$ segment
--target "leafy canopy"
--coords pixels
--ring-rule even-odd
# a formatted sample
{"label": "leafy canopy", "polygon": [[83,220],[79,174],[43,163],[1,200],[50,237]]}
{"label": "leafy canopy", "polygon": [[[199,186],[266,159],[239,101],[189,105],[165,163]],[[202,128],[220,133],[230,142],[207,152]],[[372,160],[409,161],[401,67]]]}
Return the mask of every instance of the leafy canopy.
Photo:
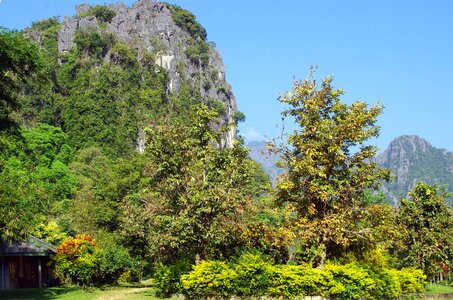
{"label": "leafy canopy", "polygon": [[124,210],[127,216],[125,231],[138,226],[131,221],[135,219],[144,220],[145,228],[150,231],[146,233],[152,251],[160,259],[175,259],[181,254],[192,259],[197,254],[202,258],[209,254],[216,254],[226,245],[232,243],[237,236],[239,218],[247,206],[248,201],[256,187],[251,185],[251,163],[248,158],[246,149],[240,145],[236,145],[232,148],[218,148],[223,132],[213,130],[212,125],[218,114],[209,110],[206,105],[200,105],[191,113],[189,124],[177,123],[151,127],[147,132],[148,136],[145,153],[147,161],[144,173],[147,182],[139,196],[141,201],[135,202],[132,197],[127,200]]}
{"label": "leafy canopy", "polygon": [[395,254],[398,258],[399,264],[403,266],[416,266],[422,269],[429,278],[433,278],[441,269],[442,264],[451,268],[453,264],[453,215],[452,210],[445,201],[447,193],[436,185],[429,185],[419,181],[409,195],[409,199],[402,199],[398,214],[398,219],[401,223],[403,228],[403,236],[401,246],[396,248]]}
{"label": "leafy canopy", "polygon": [[29,83],[32,78],[38,80],[35,75],[42,68],[41,59],[39,55],[38,49],[35,44],[31,43],[21,32],[8,30],[4,28],[0,27],[0,129],[7,127],[13,123],[10,115],[13,111],[17,111],[20,105],[17,95],[21,88],[21,84]]}
{"label": "leafy canopy", "polygon": [[0,132],[0,238],[8,240],[23,236],[29,233],[38,222],[42,221],[40,217],[44,215],[51,216],[60,213],[60,205],[72,196],[76,188],[76,180],[69,170],[68,165],[72,155],[72,150],[66,143],[66,136],[61,129],[43,124],[33,129],[20,128],[19,135],[10,135],[5,132]]}
{"label": "leafy canopy", "polygon": [[340,97],[345,93],[340,89],[333,89],[332,78],[326,78],[320,85],[310,77],[305,80],[295,82],[292,91],[280,98],[281,102],[287,104],[289,108],[282,113],[285,118],[291,118],[298,127],[294,132],[288,135],[288,146],[282,145],[275,147],[280,151],[287,171],[278,182],[276,198],[279,203],[290,203],[297,213],[296,222],[304,239],[319,247],[319,258],[321,265],[325,256],[329,256],[333,248],[350,246],[358,241],[368,240],[373,229],[360,222],[365,210],[364,195],[367,190],[378,188],[381,180],[389,177],[389,171],[380,168],[372,159],[377,151],[375,147],[365,145],[366,141],[378,135],[379,127],[375,124],[378,116],[382,111],[382,106],[376,105],[369,108],[365,102],[358,102],[348,105],[340,102]]}

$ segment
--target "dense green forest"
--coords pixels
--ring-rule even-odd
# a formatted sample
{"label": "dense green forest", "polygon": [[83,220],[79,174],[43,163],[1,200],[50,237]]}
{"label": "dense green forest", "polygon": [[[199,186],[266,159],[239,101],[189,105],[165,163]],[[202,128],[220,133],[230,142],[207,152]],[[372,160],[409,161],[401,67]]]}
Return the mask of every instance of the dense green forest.
{"label": "dense green forest", "polygon": [[[384,108],[360,102],[349,105],[341,103],[342,90],[334,88],[332,77],[318,83],[313,74],[304,80],[295,82],[293,90],[279,99],[288,108],[281,114],[297,123],[297,129],[281,141],[268,146],[283,157],[279,164],[286,170],[274,188],[260,165],[252,160],[239,137],[231,147],[223,144],[224,135],[237,125],[221,122],[226,112],[220,100],[201,98],[200,89],[194,89],[193,78],[183,78],[179,93],[168,92],[168,71],[156,63],[159,47],[143,53],[102,28],[115,16],[115,12],[103,6],[96,6],[84,14],[97,17],[101,29],[78,29],[73,48],[66,52],[58,52],[58,35],[61,25],[57,18],[37,22],[25,31],[0,30],[0,239],[10,241],[32,235],[58,246],[54,259],[57,275],[62,284],[113,284],[153,277],[162,294],[183,293],[195,298],[237,295],[245,297],[267,295],[292,298],[303,295],[318,295],[338,299],[394,299],[403,294],[421,291],[425,283],[448,273],[453,261],[453,220],[451,208],[445,204],[446,194],[441,187],[420,182],[398,209],[383,203],[381,195],[373,193],[390,174],[373,161],[377,149],[367,145],[368,140],[378,135],[377,119]],[[191,13],[178,7],[170,6],[174,23],[191,36],[184,53],[188,60],[198,67],[200,84],[209,85],[210,70],[206,32]],[[144,151],[136,149],[139,138],[144,137]],[[245,116],[238,112],[234,122],[243,121]],[[39,43],[31,38],[33,32],[39,32]],[[218,94],[229,93],[229,87],[223,87]]]}

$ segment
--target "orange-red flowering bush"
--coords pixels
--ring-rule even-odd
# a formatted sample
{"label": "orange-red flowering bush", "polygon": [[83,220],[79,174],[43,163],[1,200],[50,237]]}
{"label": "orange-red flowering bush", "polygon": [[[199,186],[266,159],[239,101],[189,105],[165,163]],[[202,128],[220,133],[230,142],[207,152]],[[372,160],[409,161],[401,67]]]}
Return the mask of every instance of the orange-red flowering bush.
{"label": "orange-red flowering bush", "polygon": [[95,281],[99,274],[99,269],[102,253],[102,251],[96,247],[96,241],[92,236],[85,234],[77,234],[74,238],[70,238],[63,242],[57,249],[57,253],[54,258],[57,276],[64,284],[87,284]]}

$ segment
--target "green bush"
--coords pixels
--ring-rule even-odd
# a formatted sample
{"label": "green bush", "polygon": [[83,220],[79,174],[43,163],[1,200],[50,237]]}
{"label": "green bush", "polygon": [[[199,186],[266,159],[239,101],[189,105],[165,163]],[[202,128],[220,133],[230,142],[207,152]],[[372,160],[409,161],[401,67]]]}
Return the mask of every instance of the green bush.
{"label": "green bush", "polygon": [[266,295],[268,287],[270,283],[270,271],[272,267],[272,263],[264,258],[261,254],[257,254],[245,253],[239,258],[237,263],[234,267],[234,271],[236,272],[237,276],[234,284],[235,288],[235,292],[239,295],[249,296]]}
{"label": "green bush", "polygon": [[205,67],[210,64],[209,63],[209,44],[205,42],[201,41],[200,41],[195,45],[191,45],[186,47],[185,53],[186,55],[192,63],[199,65],[197,66]]}
{"label": "green bush", "polygon": [[283,296],[290,299],[299,296],[307,296],[328,295],[330,291],[334,291],[337,286],[331,275],[318,269],[305,266],[285,265],[275,265],[272,270],[270,280],[270,285],[267,293],[272,296]]}
{"label": "green bush", "polygon": [[401,286],[402,294],[415,293],[423,291],[425,286],[427,277],[422,270],[414,268],[404,268],[396,272],[399,279]]}
{"label": "green bush", "polygon": [[44,55],[48,56],[49,60],[55,63],[57,62],[58,52],[58,33],[61,27],[58,17],[53,17],[51,18],[35,22],[32,23],[31,29],[39,31],[40,33],[41,44],[46,51],[44,51]]}
{"label": "green bush", "polygon": [[216,297],[229,296],[234,294],[234,288],[238,288],[234,284],[240,282],[237,273],[224,262],[218,261],[204,261],[193,267],[193,271],[181,277],[181,281],[185,292],[191,297],[197,299],[207,297]]}
{"label": "green bush", "polygon": [[334,280],[340,284],[343,288],[332,291],[330,295],[332,299],[371,299],[372,298],[373,291],[376,286],[376,282],[370,276],[367,271],[363,268],[354,264],[340,265],[335,265],[331,264],[326,266],[323,271],[332,274]]}
{"label": "green bush", "polygon": [[327,264],[323,270],[301,265],[273,265],[259,254],[245,253],[231,267],[224,262],[214,261],[206,261],[194,267],[192,272],[181,277],[183,292],[194,298],[234,296],[233,295],[252,297],[265,296],[282,297],[290,299],[303,296],[320,296],[332,299],[395,299],[404,294],[423,291],[425,277],[421,270],[411,269],[395,270],[352,263],[344,265],[332,264]]}
{"label": "green bush", "polygon": [[239,111],[237,111],[237,113],[236,111],[234,115],[234,119],[237,125],[238,122],[239,123],[245,122],[246,118],[245,114],[243,112]]}
{"label": "green bush", "polygon": [[102,255],[100,259],[100,274],[101,276],[100,281],[103,283],[108,283],[110,284],[120,282],[130,282],[133,277],[135,271],[132,264],[132,260],[127,249],[117,244],[112,240],[111,243],[103,245],[102,250]]}
{"label": "green bush", "polygon": [[174,22],[178,26],[189,33],[191,37],[197,40],[199,39],[205,41],[207,37],[207,33],[205,28],[201,24],[196,21],[196,17],[190,12],[180,7],[175,5],[171,5],[170,8],[172,11],[171,15]]}
{"label": "green bush", "polygon": [[115,11],[103,5],[96,5],[89,10],[79,16],[81,17],[92,16],[96,17],[98,21],[105,23],[109,23],[114,18],[116,14]]}
{"label": "green bush", "polygon": [[108,51],[116,42],[114,36],[111,34],[101,34],[93,28],[86,28],[82,29],[77,29],[74,40],[78,53],[88,55],[94,56],[98,58],[102,58],[106,55]]}
{"label": "green bush", "polygon": [[375,297],[379,299],[394,299],[399,297],[402,293],[401,286],[398,275],[399,270],[389,269],[383,269],[369,268],[367,270],[371,277],[376,283],[372,293]]}
{"label": "green bush", "polygon": [[215,111],[218,115],[222,115],[226,114],[226,109],[224,105],[221,101],[213,99],[209,99],[207,102],[208,107],[213,111]]}
{"label": "green bush", "polygon": [[160,294],[166,295],[170,295],[175,293],[179,293],[183,291],[181,280],[181,276],[190,272],[191,270],[191,263],[186,260],[180,260],[175,263],[169,266],[163,265],[159,265],[157,268],[155,278],[156,286]]}
{"label": "green bush", "polygon": [[134,49],[123,43],[118,43],[110,49],[110,57],[113,62],[117,65],[120,65],[126,68],[136,68],[138,64],[137,58],[138,54]]}
{"label": "green bush", "polygon": [[377,268],[368,267],[367,271],[371,278],[376,282],[375,287],[372,292],[373,298],[384,299],[395,299],[404,294],[415,293],[423,291],[425,283],[426,277],[421,270],[413,268],[399,270],[395,269]]}

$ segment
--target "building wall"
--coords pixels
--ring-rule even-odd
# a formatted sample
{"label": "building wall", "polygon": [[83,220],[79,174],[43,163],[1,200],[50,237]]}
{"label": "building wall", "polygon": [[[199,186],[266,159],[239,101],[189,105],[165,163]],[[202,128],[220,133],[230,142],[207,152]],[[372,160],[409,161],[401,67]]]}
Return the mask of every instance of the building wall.
{"label": "building wall", "polygon": [[52,270],[49,264],[50,260],[49,257],[29,256],[10,256],[1,258],[1,288],[4,289],[29,288],[37,288],[42,287],[51,286],[55,283],[52,276]]}

